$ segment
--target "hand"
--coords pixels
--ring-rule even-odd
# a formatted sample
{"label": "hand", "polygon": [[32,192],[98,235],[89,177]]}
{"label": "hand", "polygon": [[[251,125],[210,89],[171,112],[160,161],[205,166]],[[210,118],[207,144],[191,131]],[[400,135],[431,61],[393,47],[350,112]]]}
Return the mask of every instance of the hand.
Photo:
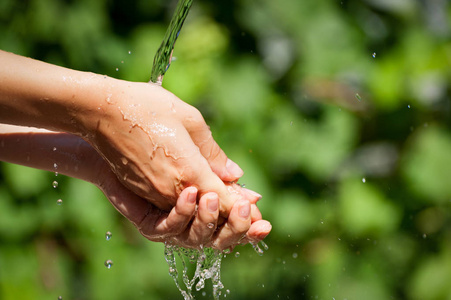
{"label": "hand", "polygon": [[129,82],[106,78],[106,97],[97,110],[100,116],[87,118],[80,116],[81,123],[86,124],[87,133],[82,135],[109,163],[121,182],[136,194],[146,199],[159,208],[169,210],[174,206],[177,198],[184,189],[190,186],[197,187],[200,196],[212,191],[219,195],[221,216],[227,217],[235,201],[241,199],[241,195],[226,187],[224,183],[236,181],[242,174],[242,170],[226,156],[214,140],[209,129],[198,110],[182,101],[166,90],[154,84]]}
{"label": "hand", "polygon": [[[29,128],[1,125],[0,130],[0,140],[3,146],[0,155],[0,160],[12,162],[50,171],[54,171],[54,163],[58,164],[58,171],[63,174],[81,179],[93,183],[101,189],[116,209],[137,226],[141,233],[147,238],[154,241],[166,241],[189,248],[199,247],[200,245],[209,246],[220,249],[233,248],[237,243],[257,242],[265,237],[271,231],[271,225],[266,221],[261,219],[261,215],[256,206],[256,202],[260,199],[259,195],[247,189],[243,189],[235,184],[228,187],[236,193],[240,193],[241,200],[235,203],[228,219],[217,230],[218,222],[218,196],[214,193],[207,193],[200,198],[197,213],[195,201],[198,190],[194,187],[189,187],[182,191],[175,207],[168,213],[155,207],[120,184],[117,178],[108,165],[89,144],[82,139],[72,135],[68,134],[37,130],[31,133]],[[251,216],[246,216],[250,208]]]}
{"label": "hand", "polygon": [[[216,192],[220,199],[220,214],[226,218],[236,199],[237,194],[231,194],[222,181],[231,182],[236,181],[242,174],[241,168],[228,159],[213,139],[209,129],[198,111],[159,86],[153,84],[127,82],[91,73],[75,71],[12,54],[0,50],[0,119],[3,123],[42,128],[60,132],[68,132],[82,137],[88,141],[110,165],[121,182],[134,192],[162,209],[171,210],[182,190],[189,186],[195,186],[201,196],[208,192]],[[164,197],[154,197],[157,192]]]}
{"label": "hand", "polygon": [[268,235],[271,229],[269,222],[260,219],[255,221],[251,224],[250,211],[250,201],[240,201],[236,202],[226,223],[218,230],[216,229],[219,213],[219,199],[215,193],[207,193],[200,198],[198,207],[196,212],[197,189],[193,187],[186,188],[180,195],[174,208],[168,213],[162,211],[143,199],[132,193],[121,185],[112,183],[108,188],[103,187],[103,191],[114,207],[135,225],[143,236],[152,241],[159,242],[165,242],[187,248],[211,247],[222,250],[227,249],[232,249],[238,244],[244,244],[250,242],[256,243]]}

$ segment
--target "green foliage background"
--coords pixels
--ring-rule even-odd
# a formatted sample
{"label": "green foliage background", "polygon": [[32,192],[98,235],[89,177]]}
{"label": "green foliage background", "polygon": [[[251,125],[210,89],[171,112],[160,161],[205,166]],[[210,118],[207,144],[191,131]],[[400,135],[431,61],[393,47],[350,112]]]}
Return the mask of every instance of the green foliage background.
{"label": "green foliage background", "polygon": [[[342,0],[220,0],[216,1],[196,0],[175,49],[176,58],[164,80],[165,87],[201,110],[220,145],[245,171],[242,183],[264,195],[260,207],[264,217],[273,223],[273,231],[266,241],[270,248],[261,258],[249,246],[237,247],[240,256],[229,255],[223,262],[223,283],[231,292],[228,299],[451,299],[451,93],[451,6],[448,0]],[[54,174],[8,164],[0,164],[0,299],[86,299],[182,299],[168,273],[161,244],[148,242],[113,208],[94,186],[58,175],[59,187],[52,189]],[[154,54],[160,43],[175,6],[175,1],[153,0],[0,0],[0,48],[71,68],[101,73],[128,80],[148,81]],[[102,264],[107,259],[112,259],[115,265],[109,270]],[[104,237],[107,230],[114,234],[108,243]],[[63,206],[55,205],[58,198],[63,199]],[[209,293],[198,299],[210,299]]]}

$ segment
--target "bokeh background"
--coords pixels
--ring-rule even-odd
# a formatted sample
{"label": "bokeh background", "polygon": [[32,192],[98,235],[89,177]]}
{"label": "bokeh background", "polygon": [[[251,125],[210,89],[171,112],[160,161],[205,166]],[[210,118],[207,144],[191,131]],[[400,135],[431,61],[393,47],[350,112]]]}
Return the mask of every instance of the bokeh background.
{"label": "bokeh background", "polygon": [[[235,248],[241,256],[229,255],[223,261],[222,278],[231,299],[451,299],[451,3],[447,0],[196,0],[176,45],[173,62],[163,85],[184,100],[200,109],[224,151],[246,171],[241,183],[263,195],[260,207],[264,217],[273,223],[273,231],[265,241],[271,248],[259,257],[249,245]],[[168,273],[162,244],[148,242],[116,211],[96,188],[87,183],[51,173],[2,163],[0,177],[0,299],[135,299],[182,299]],[[154,54],[162,39],[177,2],[162,0],[0,0],[0,48],[63,66],[135,81],[148,81]],[[198,294],[197,299],[211,299],[211,291],[207,288],[207,295]],[[107,269],[103,264],[106,259],[114,260],[113,268]],[[106,230],[114,235],[110,241],[105,240]],[[53,179],[59,182],[58,188],[52,188]]]}

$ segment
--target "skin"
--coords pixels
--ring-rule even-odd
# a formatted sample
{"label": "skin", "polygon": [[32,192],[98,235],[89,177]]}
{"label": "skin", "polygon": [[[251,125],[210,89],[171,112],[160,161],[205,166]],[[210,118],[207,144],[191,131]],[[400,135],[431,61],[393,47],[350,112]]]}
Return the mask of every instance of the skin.
{"label": "skin", "polygon": [[[108,164],[118,181],[134,193],[162,210],[169,211],[175,206],[183,190],[194,186],[197,190],[197,201],[211,191],[219,196],[219,214],[226,219],[232,212],[236,202],[244,201],[244,193],[239,187],[227,185],[228,182],[236,182],[243,172],[238,166],[228,158],[214,140],[208,127],[198,110],[182,101],[158,85],[146,83],[129,82],[91,73],[75,71],[5,52],[0,50],[0,123],[36,127],[61,132],[67,132],[82,138],[91,145]],[[258,214],[256,209],[251,209],[251,215]]]}
{"label": "skin", "polygon": [[[227,219],[220,222],[219,211],[219,198],[217,194],[212,192],[202,195],[197,204],[198,191],[196,187],[187,187],[180,194],[174,207],[168,212],[160,209],[152,204],[146,199],[139,197],[120,183],[108,164],[91,145],[79,137],[70,134],[51,132],[46,130],[6,125],[0,125],[0,160],[13,163],[50,171],[57,171],[61,174],[84,180],[92,183],[101,189],[112,205],[123,215],[134,224],[141,234],[151,241],[160,242],[167,242],[188,248],[198,248],[202,245],[219,249],[233,249],[237,244],[256,243],[268,235],[271,229],[269,222],[263,220],[255,203],[261,198],[258,194],[246,189],[242,189],[236,184],[228,187],[241,194],[239,201],[235,202]],[[161,197],[160,193],[154,193],[154,197]]]}

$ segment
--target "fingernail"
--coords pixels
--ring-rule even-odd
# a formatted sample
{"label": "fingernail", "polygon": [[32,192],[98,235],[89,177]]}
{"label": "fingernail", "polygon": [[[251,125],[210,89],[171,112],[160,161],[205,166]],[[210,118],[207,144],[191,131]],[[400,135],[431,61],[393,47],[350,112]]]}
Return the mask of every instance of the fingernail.
{"label": "fingernail", "polygon": [[244,173],[243,171],[236,163],[229,159],[227,159],[226,166],[227,171],[233,176],[237,178],[240,178]]}
{"label": "fingernail", "polygon": [[257,198],[257,201],[259,201],[262,197],[263,196],[258,193],[252,190],[246,189],[245,189],[248,193]]}
{"label": "fingernail", "polygon": [[211,198],[207,199],[207,205],[209,212],[216,212],[218,210],[218,206],[219,202],[217,197],[209,197]]}
{"label": "fingernail", "polygon": [[241,201],[244,202],[240,205],[239,210],[239,216],[245,219],[249,218],[250,212],[250,203],[247,201]]}
{"label": "fingernail", "polygon": [[192,204],[195,203],[196,203],[197,193],[197,189],[195,190],[193,189],[189,191],[187,197],[187,201]]}

